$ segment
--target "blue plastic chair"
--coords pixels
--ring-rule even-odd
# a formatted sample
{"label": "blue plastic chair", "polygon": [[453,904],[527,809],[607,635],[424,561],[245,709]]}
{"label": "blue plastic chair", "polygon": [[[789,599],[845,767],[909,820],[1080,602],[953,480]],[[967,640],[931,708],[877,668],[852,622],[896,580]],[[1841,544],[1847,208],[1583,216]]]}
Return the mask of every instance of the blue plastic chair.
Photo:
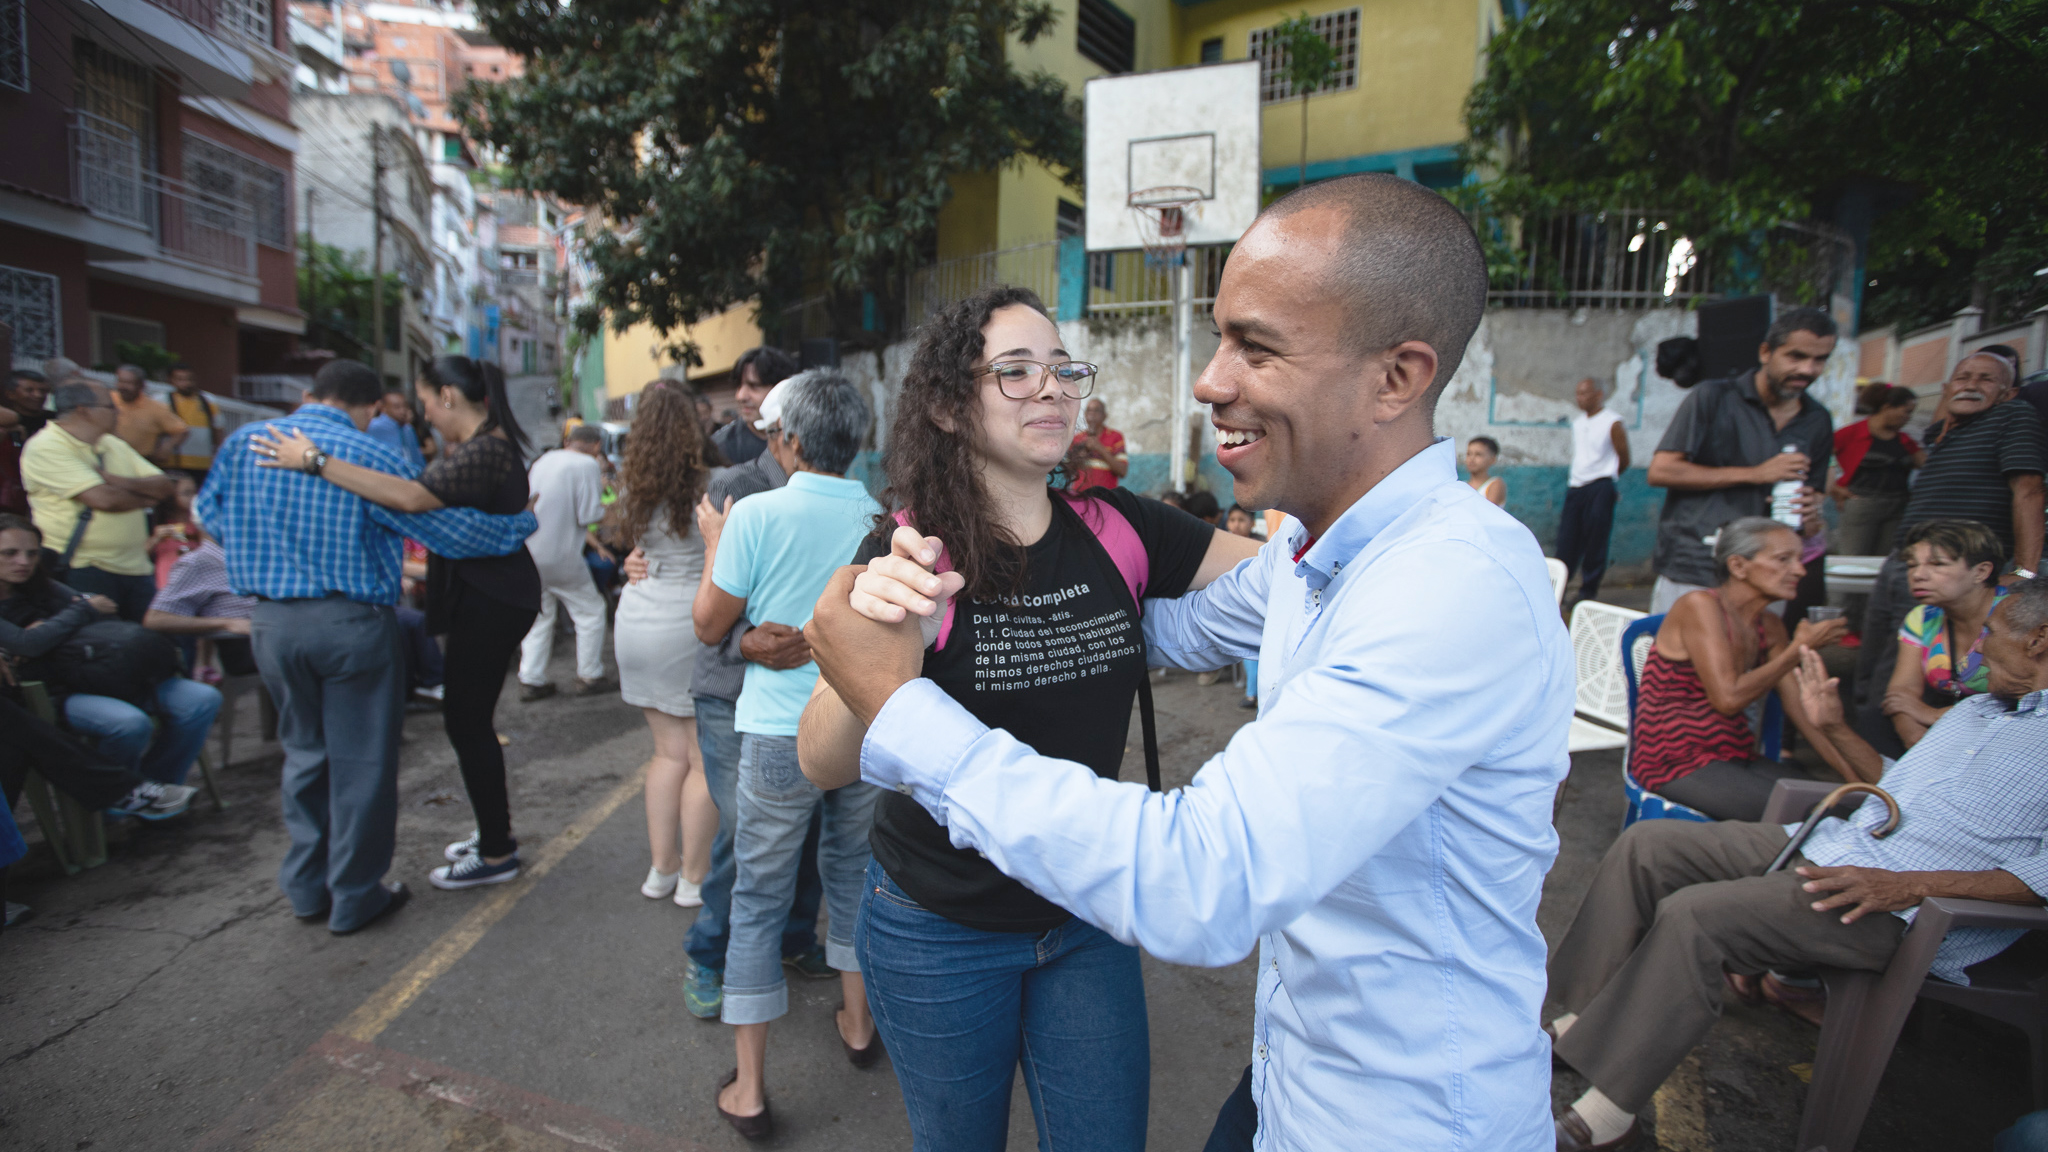
{"label": "blue plastic chair", "polygon": [[[1713,817],[1643,788],[1634,780],[1625,763],[1623,775],[1624,794],[1627,804],[1624,828],[1641,819],[1681,819],[1712,823]],[[1624,630],[1621,641],[1632,732],[1638,699],[1638,668],[1631,656],[1638,641],[1647,636],[1653,639],[1666,617],[1660,613],[1634,621]],[[1781,749],[1783,710],[1778,694],[1773,690],[1765,699],[1762,721],[1762,753],[1767,758],[1777,760]]]}

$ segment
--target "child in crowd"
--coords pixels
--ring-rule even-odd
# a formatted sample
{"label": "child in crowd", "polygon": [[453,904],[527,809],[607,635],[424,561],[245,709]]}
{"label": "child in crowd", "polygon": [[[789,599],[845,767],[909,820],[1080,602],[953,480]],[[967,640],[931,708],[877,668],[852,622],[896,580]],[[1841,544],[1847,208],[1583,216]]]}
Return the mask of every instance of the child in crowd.
{"label": "child in crowd", "polygon": [[1500,445],[1494,438],[1479,435],[1469,441],[1463,458],[1469,475],[1468,484],[1497,506],[1505,506],[1506,492],[1504,480],[1491,476],[1491,468],[1497,464],[1500,453]]}

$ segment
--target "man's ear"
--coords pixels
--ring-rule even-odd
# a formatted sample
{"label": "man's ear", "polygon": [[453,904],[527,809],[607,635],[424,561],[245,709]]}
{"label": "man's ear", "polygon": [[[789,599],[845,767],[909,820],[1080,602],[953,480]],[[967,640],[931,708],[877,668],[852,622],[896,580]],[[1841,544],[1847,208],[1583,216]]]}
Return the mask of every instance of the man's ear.
{"label": "man's ear", "polygon": [[1380,424],[1391,423],[1417,410],[1426,402],[1440,362],[1436,350],[1424,341],[1409,340],[1389,348],[1378,357],[1379,377],[1376,383],[1374,422]]}

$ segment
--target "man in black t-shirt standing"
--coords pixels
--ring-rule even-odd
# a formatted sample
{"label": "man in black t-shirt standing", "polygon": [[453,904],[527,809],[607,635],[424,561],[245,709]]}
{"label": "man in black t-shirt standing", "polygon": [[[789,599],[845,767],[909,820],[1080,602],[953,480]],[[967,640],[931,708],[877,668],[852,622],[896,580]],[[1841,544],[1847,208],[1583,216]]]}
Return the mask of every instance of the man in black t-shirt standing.
{"label": "man in black t-shirt standing", "polygon": [[736,382],[735,402],[739,416],[712,434],[710,439],[724,455],[727,464],[737,465],[746,463],[763,454],[767,441],[755,425],[761,418],[761,405],[773,387],[797,372],[797,363],[787,352],[765,345],[748,350],[735,361],[733,376]]}
{"label": "man in black t-shirt standing", "polygon": [[1806,391],[1821,373],[1837,342],[1837,325],[1823,310],[1796,307],[1779,316],[1764,335],[1757,371],[1702,382],[1684,399],[1650,461],[1647,483],[1667,490],[1653,562],[1657,577],[1649,612],[1664,613],[1685,593],[1715,586],[1711,539],[1723,524],[1742,517],[1770,515],[1772,486],[1783,480],[1801,480],[1801,535],[1810,539],[1823,531],[1814,479],[1826,476],[1832,449],[1833,419]]}
{"label": "man in black t-shirt standing", "polygon": [[[2044,536],[2044,468],[2048,468],[2048,452],[2040,419],[2026,403],[2013,403],[2014,365],[2002,356],[1980,352],[1961,358],[1943,389],[1943,418],[1926,433],[1927,463],[1920,469],[1900,525],[1901,536],[1920,523],[1936,519],[1964,519],[1982,522],[1998,536],[2014,566],[2029,573],[2039,569]],[[1857,679],[1857,731],[1884,755],[1903,756],[1904,749],[1881,706],[1897,653],[1896,633],[1904,616],[1913,606],[1905,562],[1891,555],[1881,569],[1864,616]]]}

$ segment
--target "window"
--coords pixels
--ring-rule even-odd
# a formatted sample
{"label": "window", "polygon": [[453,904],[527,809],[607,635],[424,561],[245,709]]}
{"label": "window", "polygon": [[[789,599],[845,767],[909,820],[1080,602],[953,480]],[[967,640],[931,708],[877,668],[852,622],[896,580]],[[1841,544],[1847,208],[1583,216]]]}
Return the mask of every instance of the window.
{"label": "window", "polygon": [[1079,0],[1076,23],[1076,47],[1080,54],[1112,73],[1125,73],[1134,71],[1135,21],[1108,0]]}
{"label": "window", "polygon": [[92,358],[94,364],[118,364],[122,358],[119,349],[120,343],[153,344],[161,348],[168,348],[165,325],[154,321],[105,313],[95,312],[91,314],[92,326]]}
{"label": "window", "polygon": [[253,217],[256,239],[275,248],[291,248],[290,196],[284,171],[191,132],[184,134],[184,180],[202,191],[248,207]]}
{"label": "window", "polygon": [[1097,252],[1088,254],[1088,281],[1090,287],[1111,291],[1115,289],[1114,262],[1117,254],[1113,252]]}
{"label": "window", "polygon": [[13,353],[17,360],[41,360],[62,355],[59,282],[56,276],[0,265],[0,321],[9,324],[13,332]]}
{"label": "window", "polygon": [[1214,63],[1223,61],[1223,40],[1220,36],[1203,40],[1200,46],[1200,63]]}
{"label": "window", "polygon": [[1085,227],[1085,213],[1081,206],[1062,199],[1057,202],[1055,236],[1060,239],[1084,235]]}
{"label": "window", "polygon": [[11,87],[25,92],[29,90],[29,63],[26,41],[26,0],[0,0],[0,86]]}
{"label": "window", "polygon": [[272,12],[269,0],[218,0],[216,7],[216,26],[260,45],[272,46]]}
{"label": "window", "polygon": [[[1350,8],[1313,17],[1310,25],[1332,45],[1336,55],[1336,66],[1331,80],[1317,91],[1323,93],[1355,89],[1357,85],[1359,36],[1361,8]],[[1284,71],[1289,57],[1284,45],[1272,38],[1272,28],[1254,30],[1249,34],[1248,55],[1261,63],[1261,101],[1267,103],[1290,99],[1300,94],[1293,91]]]}
{"label": "window", "polygon": [[150,171],[158,170],[159,159],[156,88],[155,77],[139,63],[111,52],[83,38],[75,42],[75,80],[77,104],[80,110],[126,129],[140,145],[139,164]]}

